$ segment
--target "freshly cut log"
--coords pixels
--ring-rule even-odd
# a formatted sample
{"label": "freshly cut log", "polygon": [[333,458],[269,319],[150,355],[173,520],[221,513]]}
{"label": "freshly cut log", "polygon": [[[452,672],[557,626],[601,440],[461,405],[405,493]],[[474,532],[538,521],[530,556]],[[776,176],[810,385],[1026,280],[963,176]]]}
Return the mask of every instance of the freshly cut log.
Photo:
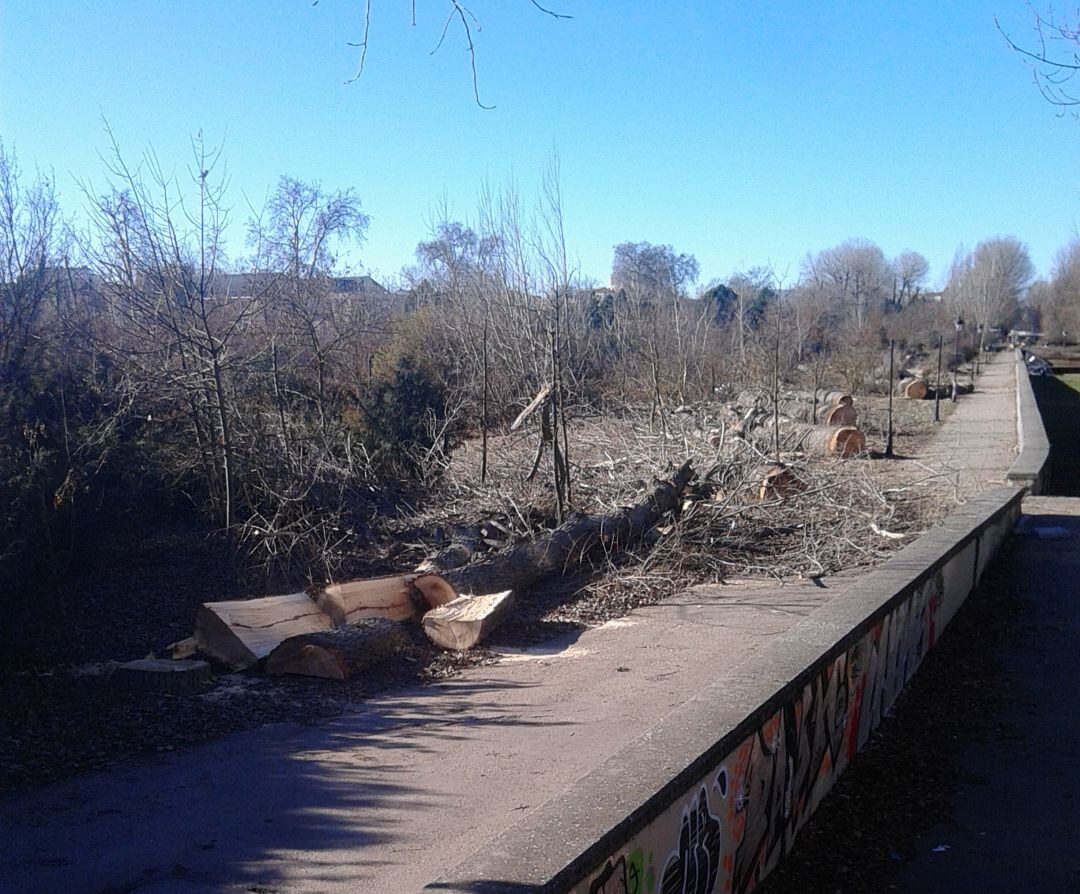
{"label": "freshly cut log", "polygon": [[116,687],[131,692],[150,692],[180,694],[196,691],[213,678],[208,662],[197,660],[180,660],[147,658],[119,664],[113,671],[110,681]]}
{"label": "freshly cut log", "polygon": [[800,391],[790,392],[791,396],[812,405],[816,392],[817,404],[821,406],[853,405],[853,398],[849,391],[819,389],[815,392],[811,391]]}
{"label": "freshly cut log", "polygon": [[457,592],[477,596],[512,590],[520,592],[531,583],[549,574],[563,571],[567,566],[586,561],[597,552],[621,550],[640,538],[665,515],[680,508],[682,494],[694,475],[689,460],[669,480],[659,483],[644,500],[611,515],[601,516],[574,516],[549,535],[522,543],[461,568],[446,571],[442,576]]}
{"label": "freshly cut log", "polygon": [[832,426],[854,426],[857,421],[857,412],[853,404],[839,404],[830,406],[822,406],[818,408],[817,423]]}
{"label": "freshly cut log", "polygon": [[284,639],[301,634],[329,630],[333,625],[331,618],[305,591],[291,594],[252,599],[202,604],[196,613],[195,635],[201,650],[237,670],[247,668],[263,658]]}
{"label": "freshly cut log", "polygon": [[422,620],[423,629],[431,641],[448,650],[462,651],[473,647],[503,620],[513,604],[512,591],[476,596],[462,596],[443,606],[426,613]]}
{"label": "freshly cut log", "polygon": [[444,578],[434,574],[409,574],[331,584],[322,590],[243,600],[203,603],[196,616],[195,637],[200,649],[235,669],[244,669],[268,656],[275,647],[285,640],[299,635],[317,633],[355,623],[366,618],[379,618],[400,621],[415,617],[418,603],[436,607],[457,598],[457,592]]}
{"label": "freshly cut log", "polygon": [[866,450],[866,442],[864,434],[854,426],[841,426],[833,428],[822,427],[796,426],[793,430],[798,443],[809,453],[842,457],[848,457]]}
{"label": "freshly cut log", "polygon": [[351,625],[317,633],[302,634],[285,640],[275,647],[268,655],[265,668],[267,673],[273,675],[294,674],[342,680],[396,654],[410,650],[411,645],[408,637],[401,625],[385,619],[368,618]]}
{"label": "freshly cut log", "polygon": [[408,576],[412,584],[420,593],[428,607],[435,608],[445,604],[458,597],[458,593],[450,583],[442,576],[432,573],[425,573],[418,576]]}
{"label": "freshly cut log", "polygon": [[815,409],[813,404],[801,400],[781,399],[777,405],[780,414],[794,421],[805,423],[815,422],[828,425],[854,425],[857,419],[857,413],[852,403],[831,405],[819,403],[816,409],[817,419],[812,418],[811,414]]}
{"label": "freshly cut log", "polygon": [[818,390],[818,402],[830,406],[836,406],[845,405],[849,406],[853,404],[853,397],[849,392],[837,390]]}
{"label": "freshly cut log", "polygon": [[532,400],[510,425],[509,431],[514,432],[540,407],[546,403],[550,397],[552,392],[552,385],[549,383],[543,386]]}
{"label": "freshly cut log", "polygon": [[[420,580],[415,576],[387,576],[328,585],[313,597],[321,609],[329,615],[335,627],[350,624],[365,618],[380,617],[400,621],[411,619],[416,614],[416,604],[413,599],[412,585]],[[438,580],[437,575],[429,576]]]}
{"label": "freshly cut log", "polygon": [[928,390],[926,382],[921,379],[902,379],[897,384],[896,389],[898,396],[905,398],[917,400],[921,400],[926,397]]}

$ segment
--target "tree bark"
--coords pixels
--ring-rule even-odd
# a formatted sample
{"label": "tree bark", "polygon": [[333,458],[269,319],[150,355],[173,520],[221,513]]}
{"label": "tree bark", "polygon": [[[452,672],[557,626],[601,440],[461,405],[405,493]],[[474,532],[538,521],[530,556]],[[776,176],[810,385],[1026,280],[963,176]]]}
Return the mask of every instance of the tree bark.
{"label": "tree bark", "polygon": [[854,426],[820,427],[797,425],[791,428],[798,444],[809,453],[842,457],[848,457],[866,450],[866,436]]}
{"label": "tree bark", "polygon": [[267,657],[266,672],[271,675],[294,674],[335,679],[345,679],[399,653],[408,651],[411,645],[408,637],[401,625],[389,620],[372,618],[347,626],[321,632],[298,635],[285,640],[273,649]]}
{"label": "tree bark", "polygon": [[512,590],[521,591],[530,584],[547,575],[563,571],[567,566],[584,562],[600,551],[611,551],[624,549],[644,534],[665,515],[680,508],[682,494],[694,474],[688,460],[669,480],[660,483],[642,502],[611,515],[573,517],[549,535],[519,544],[479,562],[445,572],[442,576],[458,593],[477,596]]}

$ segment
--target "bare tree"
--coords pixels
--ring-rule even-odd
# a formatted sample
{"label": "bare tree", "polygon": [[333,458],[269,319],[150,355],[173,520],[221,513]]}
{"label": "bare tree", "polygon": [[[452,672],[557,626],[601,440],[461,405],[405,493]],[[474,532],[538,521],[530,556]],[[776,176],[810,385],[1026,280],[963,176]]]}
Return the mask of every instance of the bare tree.
{"label": "bare tree", "polygon": [[52,178],[41,175],[25,189],[22,184],[17,160],[0,142],[0,370],[5,376],[21,366],[26,353],[36,335],[39,320],[50,297],[56,293],[59,272],[57,265],[63,254],[64,228]]}
{"label": "bare tree", "polygon": [[929,263],[923,255],[915,251],[903,251],[892,262],[894,277],[894,304],[897,308],[901,308],[918,297],[930,269]]}
{"label": "bare tree", "polygon": [[1074,341],[1080,338],[1080,239],[1073,239],[1068,245],[1059,250],[1055,258],[1050,280],[1039,284],[1038,290],[1033,286],[1029,294],[1028,302],[1038,310],[1042,328],[1052,340]]}
{"label": "bare tree", "polygon": [[996,26],[1012,50],[1021,56],[1030,69],[1035,85],[1045,100],[1063,113],[1076,110],[1080,103],[1080,93],[1073,86],[1073,80],[1080,71],[1080,9],[1074,10],[1072,15],[1056,13],[1052,7],[1043,12],[1029,2],[1033,20],[1033,35],[1030,42],[1016,42],[1003,28],[995,17]]}
{"label": "bare tree", "polygon": [[[438,40],[432,53],[437,52],[444,42],[451,27],[457,23],[464,39],[470,64],[474,99],[477,105],[485,109],[495,108],[481,102],[480,98],[474,33],[482,30],[480,22],[467,6],[458,0],[448,0],[448,7]],[[356,73],[346,81],[347,84],[357,81],[363,73],[368,50],[371,27],[372,0],[364,0],[362,32],[359,41],[348,44],[359,49],[359,59]],[[551,9],[543,5],[537,0],[528,0],[536,10],[554,19],[569,19],[573,17]],[[416,2],[412,0],[410,7],[411,13],[410,23],[413,28],[417,25]],[[318,5],[319,0],[313,0],[312,6]]]}
{"label": "bare tree", "polygon": [[984,240],[970,253],[959,248],[951,266],[946,291],[947,302],[953,311],[975,325],[981,324],[985,326],[1010,325],[1019,309],[1019,303],[1034,271],[1026,246],[1015,237],[1005,236]]}
{"label": "bare tree", "polygon": [[170,444],[175,473],[182,475],[199,470],[215,522],[231,537],[243,470],[237,451],[243,439],[241,418],[235,402],[237,377],[248,361],[238,335],[260,305],[258,295],[223,296],[220,287],[227,213],[222,202],[226,184],[219,149],[208,148],[200,135],[192,141],[192,163],[186,188],[174,175],[167,175],[151,150],[137,169],[130,168],[113,140],[107,189],[96,196],[88,185],[93,236],[85,248],[105,282],[116,335],[100,345],[128,369],[155,412],[188,430]]}
{"label": "bare tree", "polygon": [[803,265],[803,281],[822,291],[849,315],[856,329],[862,331],[867,324],[871,311],[878,309],[891,295],[893,278],[891,269],[880,247],[866,239],[851,239],[839,245],[807,257]]}

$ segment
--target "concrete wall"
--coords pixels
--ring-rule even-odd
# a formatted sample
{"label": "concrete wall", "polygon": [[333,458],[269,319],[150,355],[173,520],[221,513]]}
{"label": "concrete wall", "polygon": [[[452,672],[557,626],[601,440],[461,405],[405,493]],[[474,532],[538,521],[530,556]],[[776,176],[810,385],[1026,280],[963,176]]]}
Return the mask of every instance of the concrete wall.
{"label": "concrete wall", "polygon": [[973,587],[1019,517],[1022,490],[1001,488],[983,493],[858,583],[777,637],[729,674],[724,675],[556,798],[542,806],[428,890],[459,892],[580,892],[584,894],[748,891],[775,866],[849,761],[865,743]]}
{"label": "concrete wall", "polygon": [[1015,352],[1017,419],[1019,455],[1007,472],[1006,481],[1026,488],[1031,494],[1041,494],[1044,490],[1048,473],[1049,443],[1031,384],[1027,366],[1021,350],[1017,348]]}

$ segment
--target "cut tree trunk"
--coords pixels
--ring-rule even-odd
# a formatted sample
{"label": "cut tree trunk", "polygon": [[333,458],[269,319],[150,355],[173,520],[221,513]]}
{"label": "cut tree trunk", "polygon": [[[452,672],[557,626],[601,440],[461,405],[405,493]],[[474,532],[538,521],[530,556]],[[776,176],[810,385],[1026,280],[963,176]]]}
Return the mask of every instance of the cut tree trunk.
{"label": "cut tree trunk", "polygon": [[925,381],[921,379],[902,379],[897,384],[896,389],[897,395],[903,398],[918,400],[925,399],[928,392],[928,389]]}
{"label": "cut tree trunk", "polygon": [[212,679],[211,667],[207,662],[199,660],[180,660],[147,658],[119,664],[113,671],[110,681],[115,687],[131,692],[149,692],[179,694],[195,692]]}
{"label": "cut tree trunk", "polygon": [[857,419],[857,412],[852,404],[841,404],[831,405],[819,404],[816,409],[817,415],[816,420],[811,418],[811,413],[814,409],[813,405],[800,400],[782,399],[778,403],[778,409],[781,415],[796,422],[807,423],[815,422],[827,425],[854,425]]}
{"label": "cut tree trunk", "polygon": [[277,644],[291,636],[328,630],[332,627],[331,617],[305,592],[252,599],[202,604],[196,613],[195,636],[201,650],[237,670],[248,667],[265,657]]}
{"label": "cut tree trunk", "polygon": [[490,633],[507,615],[513,604],[511,591],[478,596],[463,596],[425,614],[422,620],[423,629],[431,641],[445,649],[459,651],[470,649]]}
{"label": "cut tree trunk", "polygon": [[[819,389],[816,393],[818,406],[853,405],[853,396],[848,391]],[[790,393],[790,396],[810,403],[814,403],[815,392],[809,391],[796,391]]]}
{"label": "cut tree trunk", "polygon": [[830,406],[822,406],[818,407],[817,423],[832,426],[854,426],[857,421],[857,412],[853,404],[838,404]]}
{"label": "cut tree trunk", "polygon": [[864,434],[853,426],[827,427],[795,426],[793,431],[798,442],[808,453],[841,457],[848,457],[866,450],[866,442]]}
{"label": "cut tree trunk", "polygon": [[319,633],[354,623],[368,617],[401,621],[416,617],[418,603],[436,607],[456,598],[457,592],[440,576],[433,574],[411,574],[332,584],[314,593],[303,592],[255,599],[205,603],[199,608],[196,619],[195,637],[201,650],[237,670],[247,668],[264,658],[284,640],[301,635]]}
{"label": "cut tree trunk", "polygon": [[680,508],[683,492],[695,473],[687,461],[670,479],[657,485],[647,498],[635,505],[608,516],[578,516],[570,519],[549,535],[521,543],[470,565],[446,571],[442,576],[459,593],[482,595],[514,590],[519,596],[528,585],[547,575],[563,571],[567,566],[584,562],[597,553],[621,550],[640,538],[665,515]]}
{"label": "cut tree trunk", "polygon": [[284,640],[269,653],[266,662],[266,672],[271,675],[294,674],[342,680],[397,654],[409,651],[412,647],[409,638],[401,625],[385,619],[369,618],[350,625],[322,632],[303,634]]}

